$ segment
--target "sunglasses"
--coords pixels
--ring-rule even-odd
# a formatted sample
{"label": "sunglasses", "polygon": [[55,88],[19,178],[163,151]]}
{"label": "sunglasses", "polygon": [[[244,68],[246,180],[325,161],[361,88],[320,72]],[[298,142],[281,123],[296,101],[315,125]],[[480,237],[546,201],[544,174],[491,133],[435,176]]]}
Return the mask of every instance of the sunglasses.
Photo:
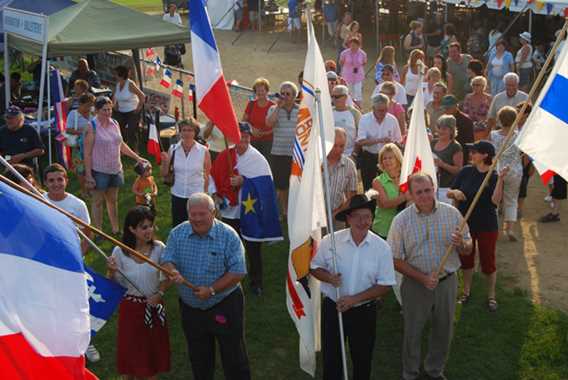
{"label": "sunglasses", "polygon": [[339,99],[346,96],[347,95],[332,95],[332,98],[337,99]]}

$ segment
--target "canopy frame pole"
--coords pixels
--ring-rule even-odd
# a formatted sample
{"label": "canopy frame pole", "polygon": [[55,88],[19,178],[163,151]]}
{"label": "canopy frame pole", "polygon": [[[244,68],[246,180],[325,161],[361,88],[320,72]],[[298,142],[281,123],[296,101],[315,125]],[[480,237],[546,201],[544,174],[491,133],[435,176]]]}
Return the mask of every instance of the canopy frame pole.
{"label": "canopy frame pole", "polygon": [[47,63],[48,41],[48,31],[49,27],[48,22],[49,22],[48,18],[44,16],[45,18],[45,23],[44,40],[42,49],[40,83],[39,96],[37,112],[37,128],[39,133],[41,129],[42,116],[43,110],[43,102],[45,90],[45,81],[48,81],[47,74]]}
{"label": "canopy frame pole", "polygon": [[5,84],[4,88],[5,94],[5,109],[8,109],[10,101],[11,94],[10,77],[10,68],[8,42],[8,32],[5,32],[3,37],[4,43],[4,68]]}
{"label": "canopy frame pole", "polygon": [[[48,161],[50,166],[53,162],[52,157],[52,136],[51,113],[51,71],[48,66],[47,74],[46,72],[47,78],[46,77],[47,85],[47,91],[46,95],[47,99],[47,112],[48,134]],[[66,149],[64,144],[62,144],[62,155],[65,155],[65,151]]]}

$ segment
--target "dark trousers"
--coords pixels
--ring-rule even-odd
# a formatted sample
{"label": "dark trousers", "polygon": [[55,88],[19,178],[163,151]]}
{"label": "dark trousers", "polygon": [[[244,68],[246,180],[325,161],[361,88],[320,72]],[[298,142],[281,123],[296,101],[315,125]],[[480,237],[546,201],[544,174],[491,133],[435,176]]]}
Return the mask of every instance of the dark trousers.
{"label": "dark trousers", "polygon": [[249,380],[251,377],[244,336],[244,297],[241,289],[239,287],[228,296],[210,309],[204,310],[192,308],[180,300],[182,326],[187,343],[189,358],[191,363],[194,380],[213,380],[215,369],[215,359],[216,341],[218,342],[225,379],[230,380]]}
{"label": "dark trousers", "polygon": [[[344,334],[349,346],[353,370],[352,380],[367,380],[371,378],[371,365],[376,333],[377,306],[375,301],[351,309],[343,313]],[[339,329],[338,316],[335,302],[326,297],[323,302],[323,326],[322,330],[323,340],[323,380],[343,380],[343,372]]]}
{"label": "dark trousers", "polygon": [[243,239],[240,233],[240,219],[229,219],[223,218],[223,222],[231,226],[239,234],[244,245],[247,258],[248,268],[248,275],[251,288],[262,288],[262,280],[263,276],[261,242],[254,242]]}
{"label": "dark trousers", "polygon": [[171,206],[172,224],[172,228],[188,220],[187,205],[188,198],[181,198],[176,196],[172,194],[171,197]]}
{"label": "dark trousers", "polygon": [[136,151],[139,151],[138,142],[139,126],[140,116],[140,112],[133,111],[129,112],[124,112],[114,111],[113,116],[119,124],[122,136],[124,141],[128,144],[130,148]]}
{"label": "dark trousers", "polygon": [[364,190],[365,191],[369,190],[372,186],[372,182],[377,175],[378,171],[377,165],[378,161],[378,155],[370,153],[366,151],[362,151],[359,155],[359,162]]}

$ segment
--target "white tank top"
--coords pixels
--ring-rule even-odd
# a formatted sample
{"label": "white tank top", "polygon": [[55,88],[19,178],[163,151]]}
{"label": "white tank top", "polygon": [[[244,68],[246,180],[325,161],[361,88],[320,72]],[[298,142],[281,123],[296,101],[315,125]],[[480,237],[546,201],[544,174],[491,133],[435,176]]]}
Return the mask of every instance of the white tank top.
{"label": "white tank top", "polygon": [[180,143],[174,145],[170,150],[170,155],[175,154],[174,167],[174,184],[171,189],[171,193],[175,196],[181,198],[186,198],[195,193],[204,191],[204,159],[207,148],[196,141],[186,156],[180,141]]}
{"label": "white tank top", "polygon": [[406,93],[411,96],[415,96],[418,88],[418,86],[420,83],[420,77],[418,74],[414,74],[411,69],[410,67],[409,67],[406,74],[405,87]]}
{"label": "white tank top", "polygon": [[116,101],[118,105],[118,111],[123,113],[134,111],[138,107],[139,101],[138,97],[129,90],[130,80],[127,79],[121,91],[119,84],[117,83],[115,90],[114,96]]}

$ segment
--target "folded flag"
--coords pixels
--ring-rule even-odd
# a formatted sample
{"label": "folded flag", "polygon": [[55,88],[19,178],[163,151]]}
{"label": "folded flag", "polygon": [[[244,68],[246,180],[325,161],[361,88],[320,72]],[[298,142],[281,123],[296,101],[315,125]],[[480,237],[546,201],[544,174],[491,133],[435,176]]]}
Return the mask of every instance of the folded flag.
{"label": "folded flag", "polygon": [[149,134],[147,144],[147,152],[155,158],[157,164],[161,164],[161,151],[159,137],[155,123],[150,123],[149,128]]}
{"label": "folded flag", "polygon": [[171,86],[172,80],[172,73],[169,69],[165,69],[162,78],[160,82],[160,85],[166,88],[168,88]]}
{"label": "folded flag", "polygon": [[85,277],[87,282],[87,286],[89,298],[89,303],[91,330],[91,336],[94,336],[106,323],[110,318],[118,306],[127,290],[127,289],[101,275],[98,274],[88,267],[85,267]]}
{"label": "folded flag", "polygon": [[23,379],[74,380],[97,379],[94,375],[86,369],[84,355],[90,340],[90,330],[88,293],[79,240],[75,225],[69,218],[5,184],[0,182],[0,233],[0,290],[0,370],[2,379]]}
{"label": "folded flag", "polygon": [[176,97],[181,98],[183,97],[183,84],[182,80],[178,79],[175,84],[172,91],[172,95]]}

